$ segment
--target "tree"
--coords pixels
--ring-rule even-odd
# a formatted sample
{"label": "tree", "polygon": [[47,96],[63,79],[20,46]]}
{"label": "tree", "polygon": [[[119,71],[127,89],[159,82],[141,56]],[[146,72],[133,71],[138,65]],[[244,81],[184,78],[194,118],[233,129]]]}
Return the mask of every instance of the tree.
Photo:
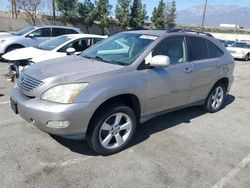
{"label": "tree", "polygon": [[142,4],[141,0],[134,0],[131,7],[130,22],[130,27],[134,28],[135,29],[142,29],[144,24],[144,20],[147,18],[146,15],[147,14],[146,9],[146,5],[142,5]]}
{"label": "tree", "polygon": [[168,28],[174,28],[176,25],[176,16],[177,18],[176,11],[176,1],[174,0],[172,0],[171,4],[166,9],[166,21],[165,21],[167,29]]}
{"label": "tree", "polygon": [[166,6],[163,0],[159,0],[161,1],[159,2],[158,7],[155,7],[152,14],[151,20],[153,24],[154,28],[163,28],[161,29],[165,28],[165,17],[164,13]]}
{"label": "tree", "polygon": [[41,7],[41,0],[15,0],[16,6],[19,10],[24,11],[25,14],[30,17],[33,23],[34,26],[36,23],[36,18],[38,9]]}
{"label": "tree", "polygon": [[56,6],[58,10],[61,14],[60,18],[61,20],[64,24],[69,23],[74,23],[76,21],[77,15],[77,2],[79,1],[75,0],[56,0]]}
{"label": "tree", "polygon": [[116,12],[116,17],[119,21],[120,25],[123,29],[123,30],[127,30],[126,29],[129,25],[129,19],[130,13],[129,6],[131,2],[131,0],[118,0],[115,12]]}
{"label": "tree", "polygon": [[99,0],[97,1],[96,2],[96,11],[97,17],[96,15],[96,20],[100,22],[100,25],[102,29],[102,34],[104,34],[104,28],[106,28],[109,24],[110,19],[109,18],[110,11],[112,7],[109,3],[109,1],[107,0]]}
{"label": "tree", "polygon": [[78,3],[78,14],[80,17],[80,22],[82,22],[82,24],[86,26],[87,31],[89,34],[89,27],[90,27],[94,24],[94,20],[96,15],[95,7],[93,3],[89,0],[86,0],[82,3]]}

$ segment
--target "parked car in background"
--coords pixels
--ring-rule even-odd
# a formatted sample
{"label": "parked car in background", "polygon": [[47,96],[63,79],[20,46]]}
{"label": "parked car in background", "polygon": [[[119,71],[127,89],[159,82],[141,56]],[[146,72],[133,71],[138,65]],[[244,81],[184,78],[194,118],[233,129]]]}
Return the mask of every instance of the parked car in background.
{"label": "parked car in background", "polygon": [[202,105],[207,112],[213,113],[222,109],[226,94],[229,92],[233,81],[234,59],[218,40],[210,35],[194,32],[179,30],[166,31],[162,30],[142,30],[140,31],[130,31],[116,34],[85,50],[78,56],[69,56],[35,64],[22,71],[17,83],[11,93],[11,106],[14,112],[47,133],[58,135],[70,135],[85,134],[90,147],[99,154],[108,155],[118,152],[125,148],[133,138],[137,126],[140,122],[154,116],[169,111],[195,105]]}
{"label": "parked car in background", "polygon": [[67,35],[62,35],[45,41],[34,47],[30,47],[18,49],[8,52],[1,57],[6,61],[11,63],[10,68],[11,73],[8,77],[18,76],[23,67],[27,66],[30,64],[36,63],[47,60],[62,57],[68,55],[74,54],[78,54],[92,45],[102,40],[108,36],[95,35],[89,34],[71,34]]}
{"label": "parked car in background", "polygon": [[250,59],[250,42],[240,41],[238,41],[234,43],[231,47],[227,47],[227,49],[235,59],[241,59],[247,61]]}
{"label": "parked car in background", "polygon": [[51,38],[52,37],[54,37],[66,34],[73,34],[82,33],[79,28],[66,27],[60,26],[32,26],[34,27],[29,27],[14,33],[12,33],[0,35],[0,56],[15,49],[34,46],[38,45],[38,44]]}
{"label": "parked car in background", "polygon": [[233,45],[235,42],[236,41],[230,40],[221,40],[219,39],[221,42],[225,47],[229,47]]}

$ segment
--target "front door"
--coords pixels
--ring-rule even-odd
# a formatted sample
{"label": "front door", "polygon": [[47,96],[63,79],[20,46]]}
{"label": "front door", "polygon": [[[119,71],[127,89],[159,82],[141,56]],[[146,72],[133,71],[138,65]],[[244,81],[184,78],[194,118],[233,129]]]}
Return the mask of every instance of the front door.
{"label": "front door", "polygon": [[146,70],[147,80],[146,96],[147,98],[145,110],[145,115],[151,114],[181,106],[187,104],[189,98],[192,78],[192,63],[187,62],[187,53],[186,42],[184,37],[175,37],[173,38],[168,38],[159,44],[152,52],[152,56],[161,55],[167,55],[170,59],[170,66],[165,68],[154,68]]}

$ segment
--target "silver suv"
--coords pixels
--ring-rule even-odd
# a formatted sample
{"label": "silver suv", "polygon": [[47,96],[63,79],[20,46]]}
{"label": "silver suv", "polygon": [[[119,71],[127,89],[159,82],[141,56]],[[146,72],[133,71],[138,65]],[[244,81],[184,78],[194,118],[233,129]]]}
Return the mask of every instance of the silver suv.
{"label": "silver suv", "polygon": [[42,42],[51,38],[52,37],[54,37],[66,34],[72,34],[83,33],[79,30],[81,29],[76,28],[60,26],[32,26],[34,27],[29,27],[14,33],[10,34],[8,34],[0,35],[0,56],[3,54],[19,48],[35,46]]}
{"label": "silver suv", "polygon": [[47,133],[59,135],[70,135],[85,134],[88,142],[92,149],[100,154],[107,155],[115,153],[125,148],[131,140],[139,123],[147,118],[172,110],[194,105],[202,105],[206,111],[212,113],[222,109],[225,96],[229,91],[233,80],[234,61],[232,57],[217,39],[203,33],[188,32],[181,30],[160,31],[156,30],[143,30],[141,31],[132,31],[120,33],[100,42],[86,50],[80,56],[70,56],[33,65],[23,71],[11,95],[11,105],[13,110],[23,118]]}

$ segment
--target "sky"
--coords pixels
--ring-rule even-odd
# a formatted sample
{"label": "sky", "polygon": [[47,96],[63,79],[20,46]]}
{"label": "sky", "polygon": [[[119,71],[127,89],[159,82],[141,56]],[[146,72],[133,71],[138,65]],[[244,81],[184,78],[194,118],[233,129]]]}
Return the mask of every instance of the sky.
{"label": "sky", "polygon": [[[239,5],[243,6],[250,7],[250,0],[208,0],[208,5]],[[197,5],[204,5],[205,0],[176,0],[177,10],[180,10]],[[151,16],[152,12],[154,7],[158,5],[159,1],[160,0],[142,0],[143,4],[146,4],[148,16]],[[0,0],[0,11],[4,11],[8,10],[8,6],[9,4],[8,0]],[[116,5],[117,0],[109,0],[110,4],[114,7],[113,8],[111,12],[111,15],[114,15],[114,9]],[[165,2],[169,2],[172,0],[165,0]],[[44,1],[49,1],[47,0],[41,0]],[[79,0],[82,1],[84,0]],[[93,1],[94,3],[94,0]]]}

